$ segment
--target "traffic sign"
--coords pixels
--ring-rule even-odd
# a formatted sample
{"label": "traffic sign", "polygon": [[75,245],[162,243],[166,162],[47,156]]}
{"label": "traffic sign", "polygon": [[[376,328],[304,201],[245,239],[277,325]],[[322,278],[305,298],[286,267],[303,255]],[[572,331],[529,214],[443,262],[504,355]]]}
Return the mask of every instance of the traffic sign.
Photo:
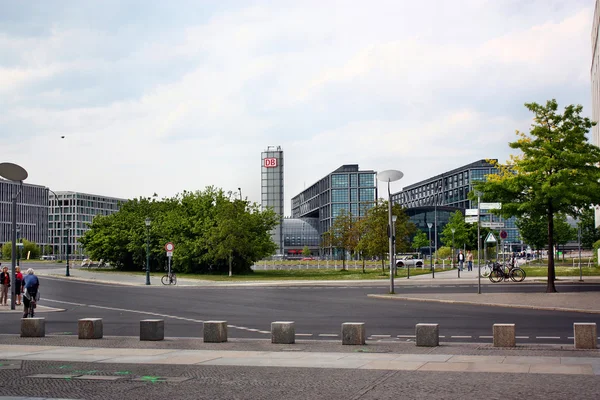
{"label": "traffic sign", "polygon": [[506,225],[502,222],[482,222],[481,225],[483,227],[494,229],[504,228],[505,226]]}
{"label": "traffic sign", "polygon": [[468,216],[477,216],[479,210],[477,209],[466,209],[465,211],[465,215]]}
{"label": "traffic sign", "polygon": [[502,204],[500,203],[480,203],[479,209],[484,210],[501,209]]}
{"label": "traffic sign", "polygon": [[497,242],[496,238],[495,237],[491,231],[487,236],[485,241],[487,242],[485,243],[493,243]]}
{"label": "traffic sign", "polygon": [[503,229],[500,233],[501,240],[502,238],[503,240],[507,238],[508,237],[508,233],[504,230]]}
{"label": "traffic sign", "polygon": [[172,242],[168,242],[165,246],[165,250],[168,252],[172,252],[174,250],[174,246]]}
{"label": "traffic sign", "polygon": [[167,251],[167,252],[166,254],[168,258],[171,258],[173,255],[173,251]]}
{"label": "traffic sign", "polygon": [[478,217],[476,216],[467,216],[469,217],[465,217],[465,223],[477,223],[478,219]]}

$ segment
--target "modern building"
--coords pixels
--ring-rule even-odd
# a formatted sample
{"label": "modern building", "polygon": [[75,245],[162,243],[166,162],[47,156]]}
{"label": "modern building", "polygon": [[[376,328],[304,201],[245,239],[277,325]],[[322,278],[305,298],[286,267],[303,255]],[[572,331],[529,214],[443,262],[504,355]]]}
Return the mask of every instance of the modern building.
{"label": "modern building", "polygon": [[[591,38],[592,51],[591,74],[592,102],[592,120],[600,123],[600,44],[599,37],[600,15],[600,0],[596,0],[592,27]],[[597,125],[592,128],[592,143],[600,147],[600,125]],[[595,216],[596,226],[600,228],[600,207],[596,207]]]}
{"label": "modern building", "polygon": [[[485,180],[486,175],[498,173],[497,169],[487,160],[483,159],[443,173],[406,187],[401,191],[392,195],[392,201],[408,209],[410,216],[412,209],[418,209],[419,212],[412,212],[411,220],[416,223],[418,227],[428,234],[427,222],[434,223],[436,214],[437,218],[437,238],[438,248],[441,244],[439,237],[448,219],[444,215],[454,210],[461,210],[465,215],[465,209],[477,209],[477,200],[473,201],[468,198],[468,194],[472,191],[475,183]],[[508,236],[504,243],[511,245],[521,245],[519,234],[514,218],[502,219],[486,210],[482,210],[480,222],[494,222],[503,223]],[[431,241],[436,241],[434,236]]]}
{"label": "modern building", "polygon": [[284,155],[281,146],[268,146],[266,150],[261,153],[261,203],[262,209],[272,208],[279,217],[280,222],[273,230],[271,234],[273,242],[277,245],[276,254],[281,255],[284,247],[282,234],[284,210]]}
{"label": "modern building", "polygon": [[67,242],[70,246],[69,251],[73,258],[83,258],[85,253],[78,240],[87,231],[95,216],[100,215],[109,215],[117,212],[127,200],[99,195],[68,191],[60,191],[55,193],[46,188],[46,206],[49,211],[47,218],[48,223],[46,233],[56,255],[65,258],[67,251]]}
{"label": "modern building", "polygon": [[[301,219],[310,218],[315,220],[311,225],[316,229],[320,240],[322,234],[328,231],[336,218],[343,209],[355,216],[364,216],[369,208],[373,205],[377,198],[376,172],[371,170],[360,170],[358,164],[351,164],[342,166],[321,179],[297,195],[292,198],[292,218]],[[288,240],[287,236],[284,240]]]}
{"label": "modern building", "polygon": [[305,248],[308,248],[312,255],[320,254],[321,237],[317,228],[318,226],[318,218],[304,218],[300,219],[288,218],[284,218],[282,227],[283,227],[282,233],[284,240],[283,254],[287,257],[302,256]]}
{"label": "modern building", "polygon": [[12,199],[21,189],[21,193],[17,197],[17,217],[16,221],[19,232],[19,237],[30,241],[42,246],[48,244],[48,204],[47,189],[43,186],[24,183],[22,186],[18,183],[6,180],[0,179],[0,246],[5,243],[12,241]]}

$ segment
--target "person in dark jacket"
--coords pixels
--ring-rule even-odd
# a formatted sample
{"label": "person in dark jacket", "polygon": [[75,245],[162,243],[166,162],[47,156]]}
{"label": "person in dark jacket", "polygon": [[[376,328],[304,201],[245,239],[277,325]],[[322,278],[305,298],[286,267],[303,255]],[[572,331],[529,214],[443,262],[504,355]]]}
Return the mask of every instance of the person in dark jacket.
{"label": "person in dark jacket", "polygon": [[8,306],[7,301],[8,289],[10,286],[10,275],[7,267],[3,267],[1,272],[0,275],[0,303],[4,306]]}

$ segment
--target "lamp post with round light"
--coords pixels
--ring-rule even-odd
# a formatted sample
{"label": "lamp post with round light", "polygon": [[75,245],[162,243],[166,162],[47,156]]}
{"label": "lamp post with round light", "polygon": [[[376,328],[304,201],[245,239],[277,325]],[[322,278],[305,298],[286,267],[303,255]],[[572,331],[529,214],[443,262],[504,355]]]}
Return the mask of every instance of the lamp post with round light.
{"label": "lamp post with round light", "polygon": [[394,259],[393,255],[394,249],[393,236],[392,203],[392,199],[390,189],[390,183],[400,180],[403,176],[403,172],[396,170],[385,170],[377,173],[377,179],[383,182],[387,182],[388,196],[388,229],[387,229],[389,240],[390,269],[390,294],[394,294]]}
{"label": "lamp post with round light", "polygon": [[430,260],[430,268],[434,275],[433,255],[432,253],[431,238],[431,229],[433,225],[433,223],[429,222],[427,224],[429,231],[429,236],[428,234],[429,242]]}
{"label": "lamp post with round light", "polygon": [[[11,281],[15,283],[16,267],[16,233],[17,203],[17,199],[22,190],[23,182],[28,176],[27,171],[19,165],[11,163],[0,163],[0,176],[6,179],[20,184],[19,188],[12,197],[12,221],[11,226],[12,236],[11,259]],[[16,285],[11,285],[11,310],[15,310],[15,289]]]}
{"label": "lamp post with round light", "polygon": [[71,223],[66,221],[65,225],[67,232],[66,254],[66,276],[69,277],[70,275],[69,265],[70,253],[70,233]]}
{"label": "lamp post with round light", "polygon": [[149,268],[150,260],[149,239],[151,220],[148,216],[145,220],[145,224],[147,233],[146,238],[146,285],[150,285],[150,266]]}
{"label": "lamp post with round light", "polygon": [[[454,255],[455,247],[454,249],[455,244],[454,240],[455,228],[451,228],[452,236],[452,268],[454,268],[454,267],[455,253]],[[460,278],[460,268],[457,268],[458,274],[458,278]]]}

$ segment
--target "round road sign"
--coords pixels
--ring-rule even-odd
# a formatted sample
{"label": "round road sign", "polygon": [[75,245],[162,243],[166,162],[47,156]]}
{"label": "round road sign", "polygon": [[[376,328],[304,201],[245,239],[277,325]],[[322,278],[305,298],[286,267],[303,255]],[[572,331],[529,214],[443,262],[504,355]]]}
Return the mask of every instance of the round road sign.
{"label": "round road sign", "polygon": [[172,252],[174,250],[174,246],[172,242],[168,242],[165,246],[165,250],[169,252]]}
{"label": "round road sign", "polygon": [[506,231],[504,230],[503,229],[500,233],[501,240],[502,239],[506,239],[508,235]]}

